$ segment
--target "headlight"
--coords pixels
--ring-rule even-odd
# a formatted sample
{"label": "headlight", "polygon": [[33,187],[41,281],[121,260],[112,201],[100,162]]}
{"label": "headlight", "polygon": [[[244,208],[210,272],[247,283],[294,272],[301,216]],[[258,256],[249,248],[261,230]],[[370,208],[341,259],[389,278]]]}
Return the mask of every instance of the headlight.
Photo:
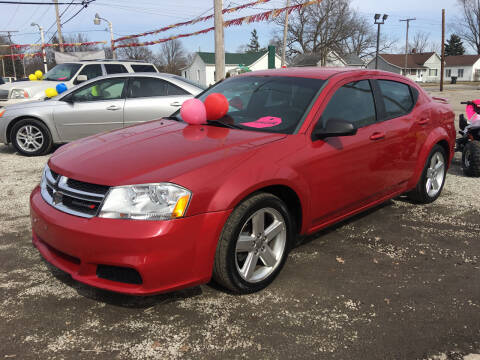
{"label": "headlight", "polygon": [[146,220],[166,220],[183,217],[184,216],[191,198],[191,192],[184,188],[174,184],[168,183],[160,183],[156,184],[144,184],[114,187],[109,190],[98,217],[108,218]]}
{"label": "headlight", "polygon": [[20,89],[12,89],[11,93],[10,94],[10,98],[15,99],[19,99],[28,98],[29,96],[29,95],[26,90]]}

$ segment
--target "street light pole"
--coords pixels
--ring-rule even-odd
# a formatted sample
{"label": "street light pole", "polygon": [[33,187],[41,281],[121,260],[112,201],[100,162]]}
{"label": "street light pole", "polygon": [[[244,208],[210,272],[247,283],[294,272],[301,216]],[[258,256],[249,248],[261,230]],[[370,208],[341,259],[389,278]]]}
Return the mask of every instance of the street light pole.
{"label": "street light pole", "polygon": [[109,27],[111,42],[111,44],[112,58],[116,60],[117,58],[115,51],[114,45],[114,41],[113,26],[111,22],[104,18],[100,17],[98,13],[95,14],[94,23],[96,25],[100,25],[101,20],[102,20],[108,23]]}
{"label": "street light pole", "polygon": [[[378,25],[377,34],[376,52],[375,63],[375,69],[378,69],[378,59],[379,54],[380,34],[380,26],[385,23],[385,21],[388,17],[387,13],[382,16],[382,15],[377,13],[374,17],[375,22],[373,23]],[[380,21],[380,17],[382,17],[382,21]]]}
{"label": "street light pole", "polygon": [[45,48],[45,43],[43,27],[36,23],[32,22],[31,25],[32,26],[37,26],[39,30],[41,36],[42,52],[44,68],[44,72],[47,73],[48,70],[47,65],[46,55]]}

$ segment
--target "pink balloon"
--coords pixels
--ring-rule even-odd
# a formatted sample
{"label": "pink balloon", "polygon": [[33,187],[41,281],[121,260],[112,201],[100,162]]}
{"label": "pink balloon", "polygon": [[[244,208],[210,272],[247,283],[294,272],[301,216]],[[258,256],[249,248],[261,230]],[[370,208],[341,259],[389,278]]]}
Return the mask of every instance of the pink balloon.
{"label": "pink balloon", "polygon": [[206,109],[204,104],[201,100],[194,98],[187,100],[182,104],[182,106],[180,110],[180,114],[183,120],[189,124],[196,125],[202,124],[206,124],[207,117],[206,114]]}

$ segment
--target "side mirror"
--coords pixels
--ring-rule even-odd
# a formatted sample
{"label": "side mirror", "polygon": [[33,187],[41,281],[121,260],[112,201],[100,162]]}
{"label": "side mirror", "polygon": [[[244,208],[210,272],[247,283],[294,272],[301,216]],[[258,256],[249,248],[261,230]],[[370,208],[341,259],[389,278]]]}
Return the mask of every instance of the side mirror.
{"label": "side mirror", "polygon": [[86,75],[78,75],[76,81],[78,83],[87,81],[88,79]]}
{"label": "side mirror", "polygon": [[315,139],[324,139],[329,137],[346,136],[352,136],[356,134],[357,130],[352,123],[341,119],[332,118],[327,122],[326,127],[322,128],[315,128],[311,136]]}

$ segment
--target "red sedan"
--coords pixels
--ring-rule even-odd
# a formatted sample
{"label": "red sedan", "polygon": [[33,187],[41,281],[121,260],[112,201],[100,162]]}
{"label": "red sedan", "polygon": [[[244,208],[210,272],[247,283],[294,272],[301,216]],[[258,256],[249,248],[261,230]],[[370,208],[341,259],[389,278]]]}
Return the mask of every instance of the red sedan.
{"label": "red sedan", "polygon": [[405,193],[416,203],[431,203],[440,195],[452,157],[455,139],[454,114],[443,99],[433,99],[414,83],[403,77],[387,72],[345,69],[294,68],[255,72],[225,80],[199,95],[200,101],[212,93],[222,93],[229,101],[228,113],[222,118],[203,125],[187,125],[179,115],[83,139],[64,146],[56,151],[45,168],[41,183],[31,194],[31,213],[33,242],[45,259],[77,280],[96,287],[136,295],[156,294],[208,282],[211,278],[234,293],[256,292],[271,283],[281,270],[296,236],[312,233],[378,204]]}

